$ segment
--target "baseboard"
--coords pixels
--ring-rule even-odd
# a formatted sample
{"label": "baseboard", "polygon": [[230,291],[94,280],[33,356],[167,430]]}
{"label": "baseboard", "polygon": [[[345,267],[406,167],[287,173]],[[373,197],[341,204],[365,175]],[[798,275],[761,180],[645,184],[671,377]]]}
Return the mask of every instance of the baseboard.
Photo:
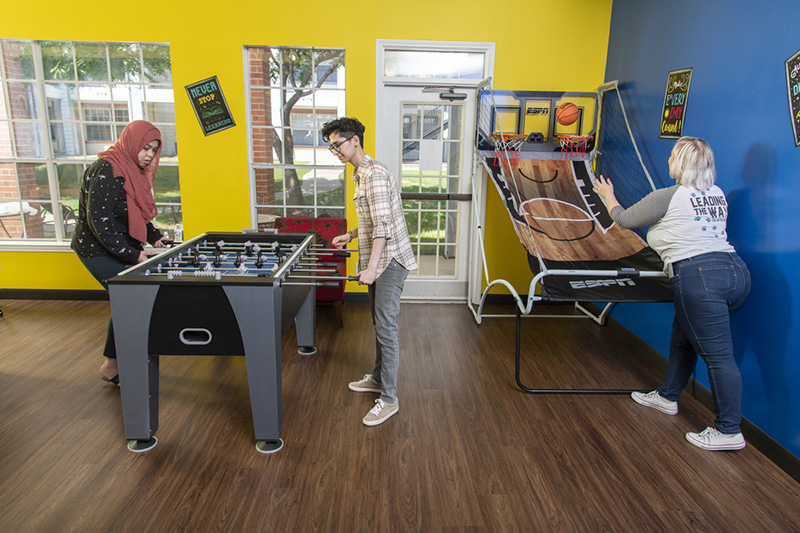
{"label": "baseboard", "polygon": [[356,293],[347,293],[346,291],[344,298],[345,303],[369,303],[369,297],[368,293],[364,292]]}
{"label": "baseboard", "polygon": [[[516,306],[516,300],[513,295],[509,294],[487,294],[484,301],[484,305],[501,305]],[[527,295],[520,295],[520,297],[523,302],[527,302]]]}
{"label": "baseboard", "polygon": [[106,291],[102,290],[66,290],[44,289],[0,289],[0,299],[19,299],[42,300],[108,300],[108,295]]}

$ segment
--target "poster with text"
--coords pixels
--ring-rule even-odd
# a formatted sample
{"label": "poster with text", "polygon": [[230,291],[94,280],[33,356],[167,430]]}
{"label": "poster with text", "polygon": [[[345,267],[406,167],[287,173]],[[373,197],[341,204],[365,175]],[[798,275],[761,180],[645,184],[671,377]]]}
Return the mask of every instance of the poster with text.
{"label": "poster with text", "polygon": [[794,137],[795,147],[800,146],[800,50],[785,61],[789,104]]}
{"label": "poster with text", "polygon": [[665,94],[661,124],[659,137],[667,139],[679,139],[682,135],[682,131],[685,118],[685,114],[692,73],[692,69],[688,68],[669,72]]}
{"label": "poster with text", "polygon": [[205,136],[236,126],[228,107],[216,76],[186,86],[186,90]]}

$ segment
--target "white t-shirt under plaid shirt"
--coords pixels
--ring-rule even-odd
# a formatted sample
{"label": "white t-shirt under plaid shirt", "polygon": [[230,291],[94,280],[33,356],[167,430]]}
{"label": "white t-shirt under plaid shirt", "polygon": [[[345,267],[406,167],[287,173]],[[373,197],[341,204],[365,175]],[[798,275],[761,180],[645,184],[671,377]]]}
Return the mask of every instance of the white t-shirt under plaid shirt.
{"label": "white t-shirt under plaid shirt", "polygon": [[417,270],[417,265],[410,242],[407,228],[403,214],[400,196],[396,181],[385,165],[366,155],[353,175],[355,186],[354,202],[358,218],[358,243],[360,271],[366,270],[370,260],[374,238],[386,237],[386,244],[378,265],[378,277],[393,259],[408,270]]}

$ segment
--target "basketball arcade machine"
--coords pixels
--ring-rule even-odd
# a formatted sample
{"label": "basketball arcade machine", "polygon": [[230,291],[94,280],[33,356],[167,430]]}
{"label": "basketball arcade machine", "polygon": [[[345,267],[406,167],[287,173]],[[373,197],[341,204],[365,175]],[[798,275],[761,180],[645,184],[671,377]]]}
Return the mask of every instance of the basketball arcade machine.
{"label": "basketball arcade machine", "polygon": [[[477,181],[477,170],[481,165],[495,185],[526,251],[533,276],[525,301],[507,280],[489,278],[479,212],[473,211],[476,234],[471,245],[480,251],[482,264],[471,266],[469,282],[469,306],[479,325],[483,318],[517,317],[516,382],[522,390],[533,393],[626,394],[632,390],[590,389],[535,389],[525,386],[520,380],[520,339],[521,317],[540,318],[591,318],[602,326],[617,302],[671,301],[671,294],[660,260],[639,235],[615,226],[600,198],[593,190],[594,172],[614,177],[615,190],[622,206],[628,207],[656,188],[640,158],[615,81],[599,87],[597,93],[480,90],[473,184]],[[516,315],[489,315],[482,312],[489,292],[497,285],[506,287],[516,301]],[[572,302],[582,315],[531,315],[534,302]],[[581,302],[607,302],[598,315],[587,308]],[[477,302],[481,272],[485,275],[486,286]],[[585,225],[577,234],[566,235],[567,227]],[[617,238],[629,245],[613,252]],[[597,250],[611,250],[606,258],[598,255]]]}
{"label": "basketball arcade machine", "polygon": [[318,256],[345,252],[314,247],[314,235],[257,233],[206,233],[175,247],[121,273],[108,281],[118,361],[125,431],[129,450],[136,452],[148,451],[158,443],[154,435],[158,425],[159,355],[245,356],[257,450],[262,453],[273,453],[282,448],[281,341],[291,325],[295,323],[299,353],[307,355],[315,353],[315,289],[319,280],[335,280],[317,260]]}

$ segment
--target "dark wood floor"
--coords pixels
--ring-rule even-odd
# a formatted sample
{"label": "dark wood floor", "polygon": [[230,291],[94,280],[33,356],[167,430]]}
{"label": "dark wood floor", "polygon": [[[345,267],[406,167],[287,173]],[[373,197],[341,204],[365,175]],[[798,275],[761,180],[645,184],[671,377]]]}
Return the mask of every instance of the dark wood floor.
{"label": "dark wood floor", "polygon": [[[680,398],[680,415],[672,417],[641,407],[625,396],[581,397],[527,395],[516,388],[513,372],[514,320],[488,319],[478,327],[466,306],[404,304],[400,319],[402,355],[399,414],[383,425],[369,429],[360,423],[376,395],[349,392],[347,382],[361,377],[371,366],[373,340],[367,305],[345,304],[345,329],[337,329],[329,308],[319,308],[316,356],[300,356],[291,333],[283,342],[283,451],[265,456],[255,450],[244,359],[235,357],[162,357],[159,445],[150,452],[135,455],[126,449],[119,392],[99,379],[97,372],[108,313],[108,302],[5,300],[0,335],[0,531],[516,531],[800,531],[800,486],[750,445],[741,452],[706,452],[688,445],[682,434],[711,425],[713,415],[692,398]],[[661,375],[638,359],[641,345],[616,326],[600,327],[588,320],[529,319],[524,322],[524,375],[535,386],[653,388]]]}

